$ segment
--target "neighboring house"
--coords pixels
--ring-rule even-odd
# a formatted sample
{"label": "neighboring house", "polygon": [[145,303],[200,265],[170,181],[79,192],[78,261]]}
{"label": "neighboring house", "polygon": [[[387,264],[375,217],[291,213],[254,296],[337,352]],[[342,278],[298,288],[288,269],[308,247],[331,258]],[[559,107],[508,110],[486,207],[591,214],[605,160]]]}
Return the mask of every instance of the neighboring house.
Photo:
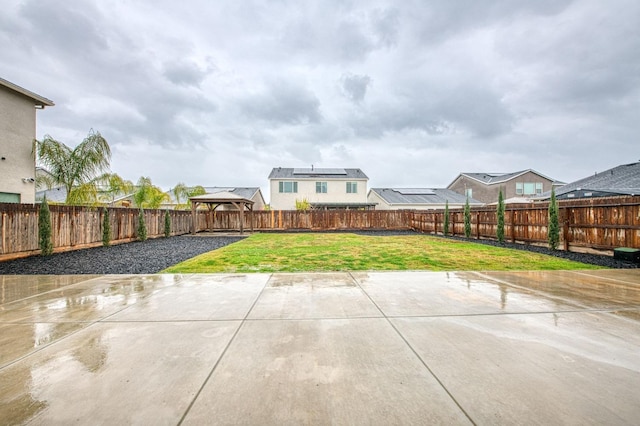
{"label": "neighboring house", "polygon": [[285,168],[279,167],[273,169],[269,176],[271,201],[270,205],[273,210],[296,210],[296,201],[307,201],[312,209],[371,209],[375,206],[367,201],[367,187],[368,177],[358,168]]}
{"label": "neighboring house", "polygon": [[45,196],[49,203],[53,203],[64,204],[66,200],[67,194],[66,187],[62,186],[46,189],[38,190],[35,195],[35,200],[38,202],[42,201]]}
{"label": "neighboring house", "polygon": [[[449,208],[464,208],[467,197],[449,189],[441,188],[373,188],[369,191],[368,198],[368,202],[376,204],[375,210],[389,210],[412,209],[418,210],[439,209],[444,209],[448,201]],[[484,203],[469,197],[469,202],[470,206],[482,206]]]}
{"label": "neighboring house", "polygon": [[552,187],[558,187],[563,185],[564,183],[557,181],[530,169],[511,173],[461,173],[447,188],[459,193],[470,197],[487,204],[498,202],[499,191],[502,190],[504,199],[527,198],[531,198],[542,195],[545,191],[551,191]]}
{"label": "neighboring house", "polygon": [[[565,185],[555,190],[557,199],[574,199],[632,195],[640,195],[640,162],[636,162],[628,164],[621,165]],[[544,200],[549,199],[551,195],[549,191],[538,198]]]}
{"label": "neighboring house", "polygon": [[[254,202],[253,207],[254,211],[264,210],[266,204],[262,193],[260,187],[204,187],[207,195],[212,195],[218,193],[230,193]],[[169,190],[169,194],[171,198],[168,203],[163,203],[162,208],[166,208],[175,209],[178,203],[173,193]],[[217,208],[218,211],[223,210],[234,210],[234,207],[230,205],[224,205]],[[181,200],[182,203],[188,203],[188,200]]]}
{"label": "neighboring house", "polygon": [[0,202],[11,203],[35,203],[35,158],[32,153],[33,142],[36,136],[36,110],[55,105],[52,101],[5,80],[0,77]]}

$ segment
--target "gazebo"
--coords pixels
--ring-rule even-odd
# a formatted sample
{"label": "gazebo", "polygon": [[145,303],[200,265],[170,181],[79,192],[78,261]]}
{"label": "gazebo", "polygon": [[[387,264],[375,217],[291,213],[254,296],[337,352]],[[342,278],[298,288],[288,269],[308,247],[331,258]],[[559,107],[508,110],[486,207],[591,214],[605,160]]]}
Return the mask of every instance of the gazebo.
{"label": "gazebo", "polygon": [[253,232],[253,207],[254,201],[229,192],[218,192],[216,193],[206,194],[188,198],[190,199],[192,211],[192,234],[196,234],[197,230],[197,209],[199,205],[204,204],[208,207],[210,213],[214,214],[216,209],[220,206],[227,205],[233,205],[239,212],[240,234],[244,233],[243,232],[244,216],[245,208],[250,212],[250,228]]}

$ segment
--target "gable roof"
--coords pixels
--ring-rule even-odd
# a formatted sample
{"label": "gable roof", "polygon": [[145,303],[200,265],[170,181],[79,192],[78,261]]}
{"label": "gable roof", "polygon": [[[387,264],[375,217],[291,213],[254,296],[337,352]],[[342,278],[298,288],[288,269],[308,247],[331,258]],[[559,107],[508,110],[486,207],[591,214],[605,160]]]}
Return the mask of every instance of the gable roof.
{"label": "gable roof", "polygon": [[322,179],[326,180],[341,179],[369,179],[360,169],[356,168],[289,168],[277,167],[272,170],[268,178],[269,179]]}
{"label": "gable roof", "polygon": [[[556,196],[560,196],[577,191],[585,191],[599,193],[602,195],[640,195],[640,162],[621,165],[565,185],[556,190]],[[546,192],[538,198],[542,199],[550,198],[550,192]]]}
{"label": "gable roof", "polygon": [[260,191],[260,187],[204,187],[207,194],[211,194],[223,192],[228,192],[239,196],[242,198],[250,199],[254,197],[256,193]]}
{"label": "gable roof", "polygon": [[[371,191],[375,192],[378,196],[390,205],[409,204],[413,205],[422,204],[444,204],[448,201],[449,203],[462,204],[466,203],[466,196],[445,188],[372,188]],[[470,205],[483,205],[485,204],[470,197],[469,201]]]}
{"label": "gable roof", "polygon": [[561,184],[562,183],[546,176],[532,169],[527,169],[521,171],[506,173],[491,173],[487,172],[483,173],[468,173],[462,172],[459,176],[455,178],[452,184],[461,176],[465,176],[469,178],[477,181],[486,185],[491,185],[503,183],[530,172],[555,183]]}
{"label": "gable roof", "polygon": [[46,106],[54,106],[55,104],[50,100],[35,93],[21,87],[4,79],[0,78],[0,86],[3,86],[13,91],[29,98],[33,100],[36,106],[43,108]]}

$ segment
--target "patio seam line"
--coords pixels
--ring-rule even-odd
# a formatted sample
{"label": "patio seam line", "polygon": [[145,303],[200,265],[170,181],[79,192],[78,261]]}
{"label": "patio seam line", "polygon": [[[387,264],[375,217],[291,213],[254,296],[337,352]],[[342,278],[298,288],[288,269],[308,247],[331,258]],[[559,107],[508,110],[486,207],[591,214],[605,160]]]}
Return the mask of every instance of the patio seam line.
{"label": "patio seam line", "polygon": [[260,291],[238,326],[214,364],[211,370],[196,393],[178,422],[176,426],[180,426],[184,421],[205,387],[206,386],[219,365],[242,328],[246,322],[249,315],[259,300],[272,277],[274,275],[269,273],[268,277]]}
{"label": "patio seam line", "polygon": [[[30,299],[43,295],[53,292],[62,290],[74,287],[78,285],[83,284],[96,279],[103,277],[102,274],[98,276],[94,277],[61,287],[49,290],[29,296],[18,299],[0,304],[0,306],[4,306]],[[42,276],[48,276],[46,275],[39,275]],[[58,274],[54,276],[59,276]]]}
{"label": "patio seam line", "polygon": [[478,275],[483,278],[483,279],[501,283],[512,287],[531,292],[539,296],[542,296],[556,301],[560,301],[566,304],[585,310],[593,309],[588,306],[576,301],[559,296],[554,295],[545,291],[522,286],[502,279],[493,277],[482,272],[475,271],[471,273]]}
{"label": "patio seam line", "polygon": [[[91,281],[101,279],[105,277],[109,277],[120,276],[128,280],[135,277],[142,276],[146,276],[161,275],[159,274],[124,274],[120,275],[116,274],[105,274],[103,275],[99,275],[94,277],[61,287],[54,289],[49,290],[36,294],[19,299],[4,303],[0,304],[0,306],[5,306],[22,301],[28,300],[37,297],[50,293],[78,286],[82,284],[85,284]],[[178,282],[183,281],[187,276],[180,276]],[[58,277],[59,275],[49,275]],[[80,275],[71,275],[74,276],[82,276]],[[40,275],[43,276],[48,276],[46,275]],[[174,274],[177,276],[179,274]]]}
{"label": "patio seam line", "polygon": [[[110,314],[103,318],[101,318],[92,322],[88,321],[84,322],[82,321],[68,322],[68,324],[88,324],[84,327],[82,327],[47,344],[42,346],[37,349],[14,360],[0,367],[0,372],[16,363],[21,361],[27,358],[39,353],[41,351],[59,343],[74,335],[87,329],[129,308],[134,305],[127,305],[121,309],[114,312]],[[10,322],[5,324],[11,324]]]}
{"label": "patio seam line", "polygon": [[407,346],[420,362],[427,370],[456,405],[466,417],[474,426],[478,424],[472,419],[470,415],[462,406],[439,378],[428,365],[425,360],[421,357],[413,347],[397,328],[390,319],[366,291],[361,285],[361,283],[353,276],[351,272],[347,273],[364,294],[376,308],[391,327]]}
{"label": "patio seam line", "polygon": [[[565,271],[571,273],[586,276],[592,278],[603,279],[620,283],[625,283],[621,285],[627,285],[629,284],[633,286],[638,286],[638,283],[636,282],[627,281],[622,279],[617,278],[613,278],[604,276],[588,274],[580,271],[575,270],[571,270],[569,271]],[[620,285],[622,284],[617,284]]]}

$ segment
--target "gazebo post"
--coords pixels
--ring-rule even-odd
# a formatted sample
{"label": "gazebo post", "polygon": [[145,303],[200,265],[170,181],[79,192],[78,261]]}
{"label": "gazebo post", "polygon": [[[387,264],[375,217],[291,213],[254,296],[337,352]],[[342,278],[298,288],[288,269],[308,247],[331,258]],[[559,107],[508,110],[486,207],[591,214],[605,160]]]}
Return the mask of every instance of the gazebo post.
{"label": "gazebo post", "polygon": [[196,210],[197,206],[197,202],[193,201],[191,201],[192,211],[192,234],[195,235],[197,231],[196,230],[197,215]]}
{"label": "gazebo post", "polygon": [[244,202],[242,203],[234,203],[235,207],[239,209],[240,213],[240,232],[241,236],[243,234],[244,214]]}
{"label": "gazebo post", "polygon": [[248,209],[249,207],[250,215],[250,229],[253,234],[254,230],[253,205],[247,205]]}

